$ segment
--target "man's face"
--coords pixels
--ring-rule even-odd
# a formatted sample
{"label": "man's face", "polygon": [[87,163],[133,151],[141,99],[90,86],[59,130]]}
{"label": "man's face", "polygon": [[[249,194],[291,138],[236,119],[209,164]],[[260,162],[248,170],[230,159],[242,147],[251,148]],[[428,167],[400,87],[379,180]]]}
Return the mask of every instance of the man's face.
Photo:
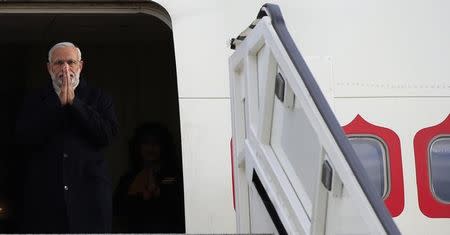
{"label": "man's face", "polygon": [[54,84],[55,84],[59,87],[61,87],[65,71],[68,70],[69,74],[69,83],[75,88],[79,81],[79,76],[81,72],[83,66],[83,62],[79,60],[76,48],[70,47],[59,47],[61,48],[56,48],[53,52],[51,56],[51,61],[47,64],[48,70],[52,78]]}

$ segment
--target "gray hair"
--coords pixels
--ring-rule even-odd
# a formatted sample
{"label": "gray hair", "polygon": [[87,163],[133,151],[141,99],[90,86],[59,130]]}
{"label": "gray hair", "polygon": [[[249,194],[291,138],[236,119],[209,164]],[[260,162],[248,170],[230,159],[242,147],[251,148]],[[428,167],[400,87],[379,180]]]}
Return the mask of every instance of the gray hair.
{"label": "gray hair", "polygon": [[75,48],[77,52],[78,56],[78,60],[81,60],[81,53],[80,49],[73,44],[74,43],[68,42],[61,42],[56,44],[49,50],[48,55],[48,61],[51,62],[51,57],[55,49],[59,48],[70,47]]}

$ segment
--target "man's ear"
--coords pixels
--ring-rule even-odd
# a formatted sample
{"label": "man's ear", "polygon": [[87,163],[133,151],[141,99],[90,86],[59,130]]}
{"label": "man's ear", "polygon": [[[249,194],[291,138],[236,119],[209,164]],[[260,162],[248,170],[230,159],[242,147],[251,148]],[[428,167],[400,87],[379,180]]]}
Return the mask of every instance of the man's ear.
{"label": "man's ear", "polygon": [[80,61],[80,73],[82,71],[83,65],[83,61],[81,59]]}
{"label": "man's ear", "polygon": [[52,71],[51,68],[51,63],[49,62],[47,62],[47,68],[50,75]]}

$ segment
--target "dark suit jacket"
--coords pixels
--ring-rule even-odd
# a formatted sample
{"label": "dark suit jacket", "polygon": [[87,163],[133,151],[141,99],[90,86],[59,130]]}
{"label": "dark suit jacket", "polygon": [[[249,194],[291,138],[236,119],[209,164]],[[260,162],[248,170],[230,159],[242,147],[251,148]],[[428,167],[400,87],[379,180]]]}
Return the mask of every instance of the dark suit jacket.
{"label": "dark suit jacket", "polygon": [[107,164],[101,152],[102,148],[108,145],[117,131],[118,124],[113,107],[112,99],[100,90],[88,87],[82,79],[75,91],[75,98],[72,105],[62,107],[58,97],[54,91],[51,83],[46,87],[37,91],[26,98],[22,111],[19,116],[16,127],[17,141],[25,149],[27,162],[25,170],[24,209],[22,232],[57,233],[69,232],[74,233],[92,233],[97,232],[104,233],[110,231],[112,214],[111,181],[107,171]]}

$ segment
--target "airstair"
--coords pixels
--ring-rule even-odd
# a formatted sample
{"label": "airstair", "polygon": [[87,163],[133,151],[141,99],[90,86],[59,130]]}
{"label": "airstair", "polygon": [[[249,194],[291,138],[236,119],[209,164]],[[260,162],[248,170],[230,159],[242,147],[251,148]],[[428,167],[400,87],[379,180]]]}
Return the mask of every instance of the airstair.
{"label": "airstair", "polygon": [[312,234],[400,234],[382,200],[376,192],[361,164],[328,104],[308,67],[288,31],[278,5],[266,4],[261,9],[256,20],[230,44],[236,50],[229,60],[233,130],[233,146],[234,180],[238,233]]}

